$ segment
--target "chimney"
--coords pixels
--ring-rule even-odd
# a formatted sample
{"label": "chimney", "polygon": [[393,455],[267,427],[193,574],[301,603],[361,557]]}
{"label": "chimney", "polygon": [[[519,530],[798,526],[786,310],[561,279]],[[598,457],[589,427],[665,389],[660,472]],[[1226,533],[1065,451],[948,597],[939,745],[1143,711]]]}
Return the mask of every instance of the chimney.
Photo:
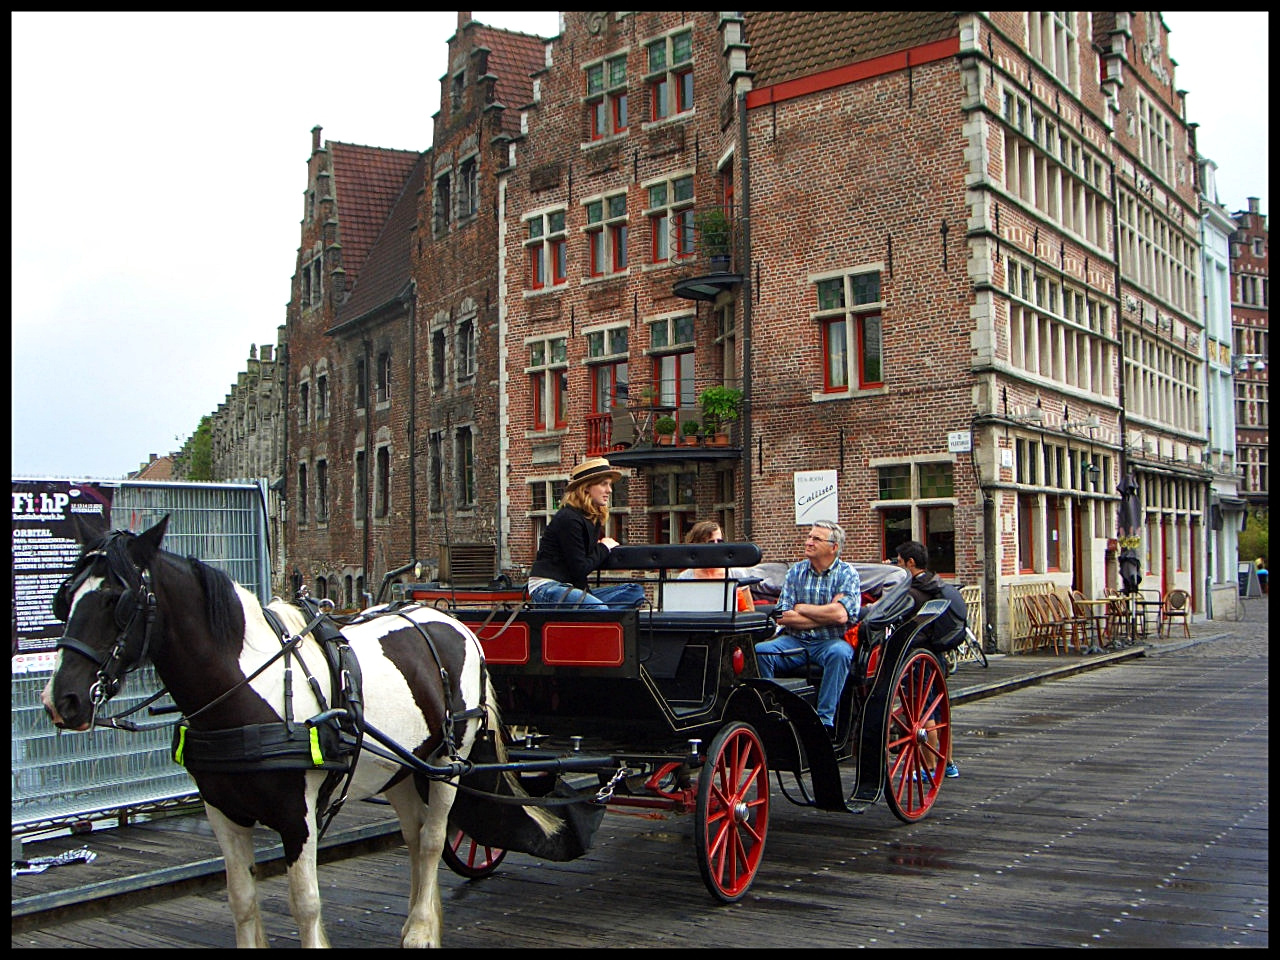
{"label": "chimney", "polygon": [[318,125],[311,129],[312,137],[312,153],[316,152],[320,149],[321,143],[321,136],[322,126]]}
{"label": "chimney", "polygon": [[271,344],[263,344],[260,351],[261,355],[261,359],[263,363],[271,363],[273,347]]}
{"label": "chimney", "polygon": [[1251,214],[1260,214],[1260,202],[1259,198],[1253,197],[1248,197],[1248,209]]}
{"label": "chimney", "polygon": [[472,18],[472,13],[459,11],[457,15],[457,31],[460,33],[466,25]]}

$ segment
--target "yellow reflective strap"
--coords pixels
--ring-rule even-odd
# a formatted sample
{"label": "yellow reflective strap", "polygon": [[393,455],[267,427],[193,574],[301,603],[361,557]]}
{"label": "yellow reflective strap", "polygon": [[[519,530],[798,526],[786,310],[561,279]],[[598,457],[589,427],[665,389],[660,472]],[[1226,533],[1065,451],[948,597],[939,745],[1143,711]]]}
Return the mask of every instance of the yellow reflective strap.
{"label": "yellow reflective strap", "polygon": [[185,746],[185,735],[188,728],[184,725],[178,726],[178,743],[173,756],[174,761],[180,765],[183,765],[183,758]]}
{"label": "yellow reflective strap", "polygon": [[311,727],[309,731],[309,735],[311,755],[311,759],[314,765],[319,766],[324,763],[324,759],[323,752],[320,745],[318,727]]}

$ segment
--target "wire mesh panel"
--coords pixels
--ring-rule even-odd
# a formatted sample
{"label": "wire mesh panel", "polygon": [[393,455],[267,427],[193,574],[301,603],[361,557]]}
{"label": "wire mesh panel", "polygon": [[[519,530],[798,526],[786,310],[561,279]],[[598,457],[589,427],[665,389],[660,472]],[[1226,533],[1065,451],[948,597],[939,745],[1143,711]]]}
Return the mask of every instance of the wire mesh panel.
{"label": "wire mesh panel", "polygon": [[[170,758],[170,725],[136,733],[100,727],[91,733],[61,733],[47,720],[39,696],[51,673],[53,655],[26,658],[25,673],[14,672],[11,688],[11,825],[14,832],[50,824],[86,818],[124,808],[168,801],[195,794],[193,780]],[[265,483],[236,484],[120,483],[114,492],[110,526],[139,532],[170,515],[163,548],[180,555],[194,556],[227,573],[265,602],[270,599],[270,568],[265,522]],[[128,676],[125,688],[107,706],[116,715],[140,703],[162,687],[152,666],[147,664]],[[143,723],[157,721],[144,710],[130,719]],[[166,695],[156,705],[172,704]]]}

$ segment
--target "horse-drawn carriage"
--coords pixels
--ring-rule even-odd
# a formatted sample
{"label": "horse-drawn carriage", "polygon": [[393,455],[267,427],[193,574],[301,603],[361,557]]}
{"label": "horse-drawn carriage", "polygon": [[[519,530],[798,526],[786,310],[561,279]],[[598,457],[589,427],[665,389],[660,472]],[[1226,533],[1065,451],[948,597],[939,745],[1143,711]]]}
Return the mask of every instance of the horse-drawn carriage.
{"label": "horse-drawn carriage", "polygon": [[[513,596],[408,598],[370,610],[321,644],[322,616],[310,622],[278,602],[265,609],[211,568],[159,550],[164,523],[139,536],[118,531],[89,546],[57,600],[68,626],[45,702],[57,724],[77,729],[120,720],[98,715],[129,669],[149,655],[183,715],[179,739],[224,850],[239,944],[265,943],[246,860],[253,860],[247,830],[260,821],[281,833],[303,943],[324,943],[315,878],[315,842],[330,801],[385,793],[399,814],[412,859],[411,905],[401,942],[439,944],[441,924],[436,857],[470,878],[493,873],[509,848],[559,860],[583,854],[607,806],[646,806],[693,814],[694,856],[712,896],[729,903],[744,896],[760,868],[769,826],[772,773],[788,801],[848,815],[884,798],[897,818],[912,823],[929,813],[942,782],[951,736],[945,669],[919,633],[946,609],[946,601],[931,601],[915,612],[904,581],[888,588],[859,618],[853,663],[830,737],[815,712],[816,677],[761,678],[753,646],[776,633],[768,609],[738,612],[735,580],[708,581],[703,588],[723,590],[723,604],[682,598],[668,572],[685,567],[749,568],[761,559],[756,545],[744,543],[616,547],[611,567],[658,572],[652,604],[639,610],[599,611],[532,607]],[[254,750],[281,762],[258,768],[245,757]],[[885,571],[861,566],[866,590]]]}

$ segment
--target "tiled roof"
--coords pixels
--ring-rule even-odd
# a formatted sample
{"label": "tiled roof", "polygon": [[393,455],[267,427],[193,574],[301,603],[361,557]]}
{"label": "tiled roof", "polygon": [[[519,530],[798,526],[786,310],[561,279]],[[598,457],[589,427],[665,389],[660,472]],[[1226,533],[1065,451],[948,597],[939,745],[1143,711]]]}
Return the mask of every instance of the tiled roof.
{"label": "tiled roof", "polygon": [[131,474],[129,479],[147,480],[156,481],[173,479],[174,461],[172,455],[165,455],[152,460],[139,470]]}
{"label": "tiled roof", "polygon": [[394,204],[403,191],[407,177],[422,156],[418,152],[380,148],[329,141],[327,145],[331,160],[343,265],[346,272],[347,289],[351,290]]}
{"label": "tiled roof", "polygon": [[533,101],[532,74],[545,66],[545,40],[537,36],[498,29],[477,24],[474,28],[475,44],[489,48],[488,71],[497,78],[495,85],[495,99],[506,108],[503,117],[503,131],[513,135],[519,132],[519,111]]}
{"label": "tiled roof", "polygon": [[748,67],[755,72],[753,83],[757,89],[957,35],[958,27],[956,13],[917,11],[880,12],[764,11],[745,13],[745,39],[750,45]]}
{"label": "tiled roof", "polygon": [[388,216],[364,263],[359,267],[358,279],[347,301],[338,308],[336,326],[358,318],[383,305],[401,293],[412,278],[412,242],[417,223],[419,192],[425,182],[427,154],[423,153],[418,158],[404,182]]}

